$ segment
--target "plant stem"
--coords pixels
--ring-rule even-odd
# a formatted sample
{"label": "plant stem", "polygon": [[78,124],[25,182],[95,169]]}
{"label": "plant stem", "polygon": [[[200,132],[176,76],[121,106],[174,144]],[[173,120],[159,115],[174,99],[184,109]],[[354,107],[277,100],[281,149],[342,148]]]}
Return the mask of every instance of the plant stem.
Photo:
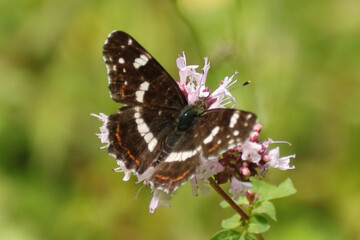
{"label": "plant stem", "polygon": [[260,234],[256,234],[256,237],[260,240],[264,240],[264,237]]}
{"label": "plant stem", "polygon": [[217,193],[222,196],[223,199],[228,202],[228,203],[244,220],[248,220],[249,218],[249,216],[233,201],[222,189],[211,176],[208,180],[210,181],[210,185],[214,188]]}

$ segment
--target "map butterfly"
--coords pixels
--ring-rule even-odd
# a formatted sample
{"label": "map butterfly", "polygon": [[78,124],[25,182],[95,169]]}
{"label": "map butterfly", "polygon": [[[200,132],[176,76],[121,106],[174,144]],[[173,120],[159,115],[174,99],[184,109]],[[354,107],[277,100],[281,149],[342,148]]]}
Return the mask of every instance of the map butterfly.
{"label": "map butterfly", "polygon": [[180,89],[175,81],[147,51],[129,35],[120,31],[112,31],[106,40],[103,49],[103,57],[107,67],[110,93],[113,100],[123,104],[119,111],[108,116],[106,123],[106,131],[109,141],[108,152],[121,162],[127,171],[132,171],[154,189],[159,189],[171,193],[193,176],[199,164],[201,158],[209,159],[214,158],[228,149],[241,144],[247,139],[255,124],[256,116],[249,112],[232,109],[208,109],[205,98],[197,101],[193,104],[189,104],[184,94]]}

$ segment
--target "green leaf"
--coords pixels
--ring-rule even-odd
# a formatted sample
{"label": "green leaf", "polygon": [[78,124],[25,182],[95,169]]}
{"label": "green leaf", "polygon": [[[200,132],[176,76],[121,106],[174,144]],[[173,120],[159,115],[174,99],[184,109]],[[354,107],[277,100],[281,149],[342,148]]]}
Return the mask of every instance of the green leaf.
{"label": "green leaf", "polygon": [[249,202],[247,198],[245,197],[238,197],[240,198],[236,201],[235,201],[238,205],[245,204],[249,204]]}
{"label": "green leaf", "polygon": [[237,214],[233,215],[231,218],[225,219],[223,220],[221,224],[221,227],[225,229],[232,229],[237,227],[240,226],[240,218],[241,218],[239,214]]}
{"label": "green leaf", "polygon": [[220,206],[223,208],[227,208],[230,207],[230,206],[227,201],[224,200],[220,202]]}
{"label": "green leaf", "polygon": [[[236,201],[234,202],[238,204],[236,205],[243,204],[249,204],[248,199],[247,201],[246,197],[238,197],[240,198]],[[220,206],[223,208],[226,208],[231,206],[224,200],[220,202]]]}
{"label": "green leaf", "polygon": [[232,230],[224,230],[217,233],[216,234],[211,240],[239,240],[241,235],[239,232]]}
{"label": "green leaf", "polygon": [[290,179],[287,179],[283,182],[277,186],[261,181],[255,179],[251,179],[251,181],[253,185],[253,191],[257,193],[260,193],[261,195],[259,199],[261,201],[265,201],[273,199],[281,198],[292,195],[296,193],[296,190],[293,185]]}
{"label": "green leaf", "polygon": [[252,215],[249,220],[248,229],[247,229],[249,233],[253,233],[257,234],[265,232],[270,228],[270,224],[269,226],[267,219],[259,215]]}
{"label": "green leaf", "polygon": [[252,211],[252,213],[265,214],[275,221],[277,221],[276,216],[276,211],[274,206],[271,202],[267,201],[263,201],[265,202],[261,202],[254,207]]}
{"label": "green leaf", "polygon": [[293,185],[292,181],[288,178],[278,186],[278,198],[286,197],[295,194],[297,192]]}

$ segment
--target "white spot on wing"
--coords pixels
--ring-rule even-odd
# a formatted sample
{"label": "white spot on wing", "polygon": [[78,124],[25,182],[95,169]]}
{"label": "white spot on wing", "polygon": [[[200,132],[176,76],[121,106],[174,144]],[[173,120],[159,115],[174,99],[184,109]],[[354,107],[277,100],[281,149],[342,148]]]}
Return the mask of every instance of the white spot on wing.
{"label": "white spot on wing", "polygon": [[148,148],[151,152],[154,150],[158,143],[158,141],[151,132],[149,127],[148,126],[145,122],[141,115],[139,106],[134,108],[135,112],[134,115],[135,121],[137,124],[137,129],[140,134],[144,139],[144,141],[148,144]]}
{"label": "white spot on wing", "polygon": [[143,123],[145,121],[141,118],[137,118],[136,120],[135,118],[136,123],[139,125]]}
{"label": "white spot on wing", "polygon": [[149,132],[144,136],[144,140],[147,142],[145,143],[149,143],[154,137],[152,133],[150,132]]}
{"label": "white spot on wing", "polygon": [[141,90],[139,90],[135,92],[136,98],[137,101],[141,103],[143,102],[144,94],[145,92]]}
{"label": "white spot on wing", "polygon": [[220,128],[221,127],[217,126],[212,130],[212,135],[214,136],[219,132]]}
{"label": "white spot on wing", "polygon": [[156,138],[153,138],[148,144],[148,148],[152,153],[153,151],[157,145],[158,142]]}
{"label": "white spot on wing", "polygon": [[239,135],[239,131],[237,130],[236,129],[233,133],[234,136],[238,136]]}
{"label": "white spot on wing", "polygon": [[220,128],[221,127],[217,126],[216,127],[212,129],[209,135],[205,138],[203,142],[205,143],[203,144],[207,144],[210,143],[213,139],[214,136],[219,132]]}
{"label": "white spot on wing", "polygon": [[149,87],[149,83],[147,81],[143,82],[139,87],[139,90],[147,91]]}
{"label": "white spot on wing", "polygon": [[124,64],[125,62],[124,58],[119,58],[118,62],[121,64]]}
{"label": "white spot on wing", "polygon": [[146,123],[144,122],[142,123],[137,126],[139,133],[143,136],[150,131],[150,130]]}
{"label": "white spot on wing", "polygon": [[190,158],[196,155],[197,151],[198,153],[197,149],[195,150],[191,150],[180,152],[173,152],[169,154],[165,161],[166,162],[178,162],[185,161]]}
{"label": "white spot on wing", "polygon": [[139,125],[144,123],[144,119],[142,118],[141,117],[140,113],[139,112],[135,112],[134,116],[135,120],[135,122]]}
{"label": "white spot on wing", "polygon": [[129,38],[128,41],[128,45],[132,45],[133,42],[131,38]]}
{"label": "white spot on wing", "polygon": [[169,154],[165,161],[165,162],[169,162],[178,161],[176,160],[177,158],[178,153],[177,152],[173,152]]}
{"label": "white spot on wing", "polygon": [[203,142],[205,143],[203,144],[208,144],[209,143],[213,140],[213,136],[211,134],[205,138]]}
{"label": "white spot on wing", "polygon": [[141,54],[139,58],[136,58],[133,64],[136,69],[137,69],[142,66],[145,66],[149,59],[146,55],[142,54]]}
{"label": "white spot on wing", "polygon": [[230,122],[229,127],[232,128],[234,127],[237,122],[237,120],[238,120],[240,116],[238,112],[234,112],[230,120]]}

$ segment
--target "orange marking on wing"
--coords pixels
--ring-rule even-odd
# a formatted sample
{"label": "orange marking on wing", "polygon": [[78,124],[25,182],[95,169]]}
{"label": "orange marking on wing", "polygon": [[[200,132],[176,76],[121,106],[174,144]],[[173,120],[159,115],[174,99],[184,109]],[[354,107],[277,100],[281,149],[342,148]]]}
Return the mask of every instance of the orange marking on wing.
{"label": "orange marking on wing", "polygon": [[211,152],[215,150],[219,147],[219,144],[216,144],[216,145],[208,150],[208,152]]}
{"label": "orange marking on wing", "polygon": [[154,176],[163,180],[169,180],[169,179],[174,182],[178,181],[184,178],[190,171],[191,170],[188,170],[185,172],[180,176],[176,178],[172,178],[158,174],[157,174]]}
{"label": "orange marking on wing", "polygon": [[121,87],[121,88],[120,90],[123,96],[125,93],[125,84],[122,84]]}
{"label": "orange marking on wing", "polygon": [[139,166],[140,165],[140,161],[134,157],[128,149],[122,145],[122,143],[120,135],[120,129],[119,122],[117,125],[116,134],[115,134],[118,141],[119,146],[125,150],[128,154],[131,159]]}
{"label": "orange marking on wing", "polygon": [[118,140],[120,146],[122,146],[121,143],[121,138],[119,132],[120,134],[120,127],[118,122],[116,132],[116,137]]}

